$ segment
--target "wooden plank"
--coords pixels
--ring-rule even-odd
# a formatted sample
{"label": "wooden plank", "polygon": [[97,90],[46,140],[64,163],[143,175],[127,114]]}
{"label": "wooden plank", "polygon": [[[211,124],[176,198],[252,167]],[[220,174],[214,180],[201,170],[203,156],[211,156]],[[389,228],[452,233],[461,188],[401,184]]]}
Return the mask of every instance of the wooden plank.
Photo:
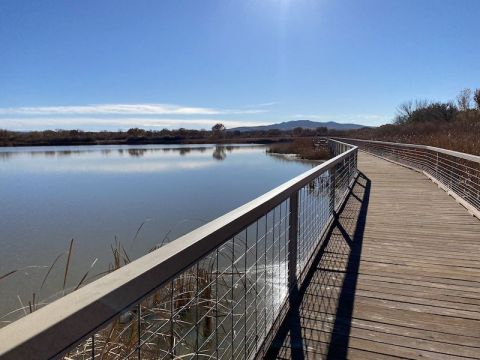
{"label": "wooden plank", "polygon": [[[344,357],[354,359],[396,358],[431,359],[480,359],[480,222],[421,174],[364,153],[359,153],[359,167],[367,179],[360,179],[339,218],[321,257],[314,267],[305,287],[301,289],[300,303],[287,317],[284,327],[269,353],[285,359],[297,356],[311,358]],[[367,180],[369,184],[368,211],[361,213]]]}
{"label": "wooden plank", "polygon": [[[373,343],[390,344],[407,349],[408,353],[404,353],[398,352],[394,349],[383,351],[384,354],[407,356],[411,357],[415,357],[419,354],[415,350],[419,350],[426,352],[430,357],[437,358],[443,355],[449,355],[455,357],[466,357],[475,358],[480,350],[478,347],[469,346],[454,344],[450,342],[435,341],[430,339],[425,339],[420,336],[419,338],[410,336],[400,335],[396,333],[386,332],[382,330],[373,329],[366,327],[360,327],[354,326],[345,328],[337,327],[334,331],[334,324],[329,322],[325,322],[320,325],[318,321],[302,321],[303,339],[310,339],[315,340],[322,339],[324,340],[332,337],[332,332],[343,338],[347,336],[351,338],[367,340]],[[372,352],[373,346],[368,349]],[[377,347],[379,344],[371,344]],[[415,349],[412,353],[410,349]],[[374,350],[378,351],[378,347]]]}

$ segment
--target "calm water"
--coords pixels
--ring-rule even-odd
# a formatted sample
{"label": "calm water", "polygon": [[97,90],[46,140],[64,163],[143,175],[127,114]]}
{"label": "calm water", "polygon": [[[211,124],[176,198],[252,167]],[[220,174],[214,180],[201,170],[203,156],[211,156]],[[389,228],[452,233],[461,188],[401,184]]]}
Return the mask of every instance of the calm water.
{"label": "calm water", "polygon": [[148,146],[99,146],[16,148],[0,148],[0,238],[1,246],[0,276],[17,269],[16,273],[0,280],[0,315],[28,304],[34,293],[38,301],[62,290],[67,257],[63,254],[54,265],[42,288],[45,276],[57,256],[67,251],[71,240],[74,239],[71,261],[66,288],[75,287],[88,270],[88,278],[106,270],[113,262],[112,249],[119,241],[131,259],[139,257],[158,244],[171,240],[262,194],[312,167],[312,163],[286,160],[266,154],[264,146],[217,146],[213,145],[179,146],[152,145]]}

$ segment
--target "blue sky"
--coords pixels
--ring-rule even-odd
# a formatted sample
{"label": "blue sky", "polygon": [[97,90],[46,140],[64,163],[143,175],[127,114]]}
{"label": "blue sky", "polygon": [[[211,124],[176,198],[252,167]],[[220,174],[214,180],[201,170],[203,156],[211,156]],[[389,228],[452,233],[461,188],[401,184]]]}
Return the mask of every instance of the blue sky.
{"label": "blue sky", "polygon": [[452,100],[463,87],[480,87],[480,1],[474,0],[220,0],[161,0],[114,0],[50,1],[0,0],[0,128],[17,129],[127,129],[135,126],[155,129],[184,127],[209,129],[214,122],[223,122],[228,127],[303,119],[359,123],[367,125],[377,125],[391,121],[397,105],[406,100],[418,98]]}

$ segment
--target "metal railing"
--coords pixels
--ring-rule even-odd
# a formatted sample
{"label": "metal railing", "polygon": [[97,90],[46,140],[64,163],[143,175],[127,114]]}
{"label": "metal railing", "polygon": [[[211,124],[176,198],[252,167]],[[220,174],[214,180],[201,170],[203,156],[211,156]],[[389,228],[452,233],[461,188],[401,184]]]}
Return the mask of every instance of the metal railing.
{"label": "metal railing", "polygon": [[354,139],[347,139],[341,138],[342,141],[355,145],[360,149],[386,159],[400,164],[421,172],[437,184],[460,203],[473,215],[480,219],[480,156],[473,155],[429,146]]}
{"label": "metal railing", "polygon": [[288,307],[289,295],[304,278],[328,228],[333,220],[336,209],[342,205],[357,175],[357,147],[331,139],[330,144],[335,157],[267,193],[84,287],[32,313],[0,330],[0,358],[5,359],[39,359],[54,358],[77,359],[131,359],[193,358],[206,357],[240,359],[252,358],[264,354]]}

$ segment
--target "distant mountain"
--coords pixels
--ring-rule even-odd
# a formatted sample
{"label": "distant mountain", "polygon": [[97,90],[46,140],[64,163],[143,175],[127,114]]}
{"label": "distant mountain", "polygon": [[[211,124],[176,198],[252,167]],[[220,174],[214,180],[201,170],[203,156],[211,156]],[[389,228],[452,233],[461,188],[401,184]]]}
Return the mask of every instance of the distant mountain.
{"label": "distant mountain", "polygon": [[349,130],[358,129],[366,126],[355,124],[339,123],[331,121],[329,122],[317,122],[309,120],[294,120],[275,124],[261,126],[243,127],[230,128],[229,131],[265,131],[274,129],[285,130],[292,130],[295,128],[300,127],[306,129],[315,129],[319,127],[325,127],[329,129],[338,130]]}

